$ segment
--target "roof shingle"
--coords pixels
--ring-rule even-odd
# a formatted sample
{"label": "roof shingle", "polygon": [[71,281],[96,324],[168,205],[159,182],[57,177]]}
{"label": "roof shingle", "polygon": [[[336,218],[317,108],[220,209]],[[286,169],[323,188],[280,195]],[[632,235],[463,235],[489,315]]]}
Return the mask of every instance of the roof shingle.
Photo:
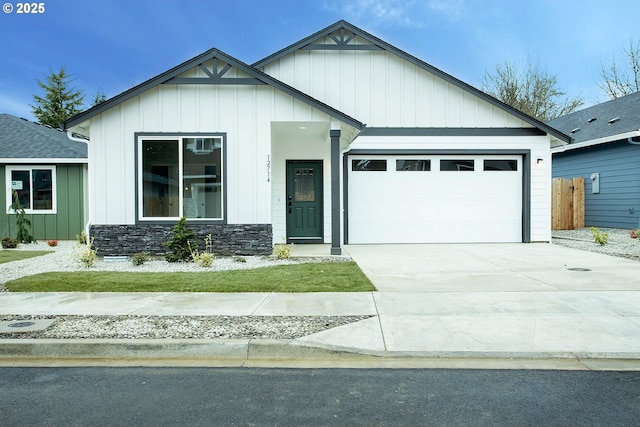
{"label": "roof shingle", "polygon": [[87,159],[87,144],[69,139],[64,131],[16,117],[8,114],[0,114],[0,158],[33,159]]}

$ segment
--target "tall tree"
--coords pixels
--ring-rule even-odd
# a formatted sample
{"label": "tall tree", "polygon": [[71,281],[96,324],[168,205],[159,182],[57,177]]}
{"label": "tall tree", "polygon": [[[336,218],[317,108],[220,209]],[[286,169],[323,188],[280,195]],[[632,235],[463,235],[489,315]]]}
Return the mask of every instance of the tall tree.
{"label": "tall tree", "polygon": [[37,83],[44,91],[44,96],[34,95],[35,105],[31,105],[33,114],[40,123],[56,127],[61,123],[81,111],[81,107],[83,103],[84,96],[81,91],[69,87],[72,80],[71,76],[67,74],[63,66],[58,73],[52,72],[47,77],[45,83],[37,79]]}
{"label": "tall tree", "polygon": [[623,49],[628,59],[628,67],[619,68],[614,59],[608,67],[601,65],[601,71],[602,83],[598,85],[607,95],[611,100],[620,97],[639,91],[640,91],[640,45],[630,40],[628,49]]}
{"label": "tall tree", "polygon": [[530,59],[521,71],[516,64],[507,61],[496,66],[495,75],[485,71],[483,82],[483,90],[508,105],[544,122],[569,113],[575,110],[584,103],[581,97],[570,98],[558,88],[557,77],[542,71],[538,65],[532,65]]}

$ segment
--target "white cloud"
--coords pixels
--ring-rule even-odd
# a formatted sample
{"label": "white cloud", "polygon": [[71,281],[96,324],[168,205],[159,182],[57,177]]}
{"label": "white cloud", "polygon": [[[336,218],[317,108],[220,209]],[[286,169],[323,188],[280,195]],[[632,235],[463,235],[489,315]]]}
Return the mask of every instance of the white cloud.
{"label": "white cloud", "polygon": [[461,16],[464,5],[464,0],[430,0],[426,2],[422,0],[327,0],[324,5],[325,9],[338,15],[342,18],[359,22],[366,22],[369,27],[382,27],[397,26],[409,28],[425,28],[430,23],[444,18],[451,21],[455,21]]}

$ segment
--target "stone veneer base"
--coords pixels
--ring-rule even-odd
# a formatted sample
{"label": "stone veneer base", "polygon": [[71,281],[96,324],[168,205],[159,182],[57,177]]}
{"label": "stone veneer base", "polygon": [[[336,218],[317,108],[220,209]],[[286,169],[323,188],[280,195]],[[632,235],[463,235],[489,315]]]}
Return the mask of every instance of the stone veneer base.
{"label": "stone veneer base", "polygon": [[[90,235],[94,240],[94,246],[99,256],[113,256],[132,255],[136,253],[143,253],[151,255],[163,255],[168,253],[167,249],[162,243],[170,240],[175,224],[146,224],[124,225],[92,225],[90,229]],[[187,224],[195,232],[200,251],[204,250],[204,239],[207,235],[212,234],[214,254],[226,256],[235,255],[268,255],[273,252],[272,224]]]}

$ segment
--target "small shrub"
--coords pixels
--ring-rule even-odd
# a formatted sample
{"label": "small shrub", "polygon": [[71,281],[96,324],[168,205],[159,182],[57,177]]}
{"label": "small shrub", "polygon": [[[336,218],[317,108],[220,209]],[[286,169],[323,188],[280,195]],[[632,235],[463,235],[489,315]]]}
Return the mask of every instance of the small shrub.
{"label": "small shrub", "polygon": [[199,265],[199,266],[204,268],[211,267],[213,263],[214,257],[214,255],[210,253],[202,253],[198,254],[194,254],[193,257],[194,262]]}
{"label": "small shrub", "polygon": [[6,237],[2,239],[1,244],[3,249],[12,249],[17,247],[19,243],[18,239],[13,238],[9,237]]}
{"label": "small shrub", "polygon": [[192,229],[186,225],[186,217],[182,217],[173,228],[171,240],[162,244],[171,250],[171,253],[166,255],[165,258],[168,262],[188,262],[192,259],[191,244],[194,242],[195,234]]}
{"label": "small shrub", "polygon": [[47,245],[51,247],[55,247],[58,246],[58,241],[56,240],[48,240],[47,243]]}
{"label": "small shrub", "polygon": [[149,260],[148,256],[146,254],[142,253],[136,253],[132,255],[131,260],[133,266],[140,266],[142,265]]}
{"label": "small shrub", "polygon": [[273,254],[279,259],[288,259],[290,256],[293,248],[293,244],[287,244],[283,242],[275,245],[274,246]]}
{"label": "small shrub", "polygon": [[86,268],[90,268],[94,265],[97,258],[97,253],[93,246],[94,239],[87,236],[84,231],[80,234],[84,236],[84,241],[88,242],[85,244],[80,243],[81,240],[80,236],[77,236],[77,243],[74,251],[74,255],[77,261]]}
{"label": "small shrub", "polygon": [[245,258],[241,256],[235,256],[233,259],[234,262],[239,263],[245,263],[247,262],[246,258]]}
{"label": "small shrub", "polygon": [[76,242],[80,245],[87,245],[89,242],[88,237],[85,231],[83,229],[79,235],[76,235]]}
{"label": "small shrub", "polygon": [[595,227],[591,227],[590,230],[596,243],[597,243],[602,246],[607,245],[608,241],[609,234],[600,230],[600,229]]}
{"label": "small shrub", "polygon": [[13,202],[10,207],[15,211],[16,218],[17,236],[17,240],[21,243],[29,243],[36,242],[35,240],[28,230],[31,226],[31,221],[27,217],[25,211],[21,206],[19,199],[18,192],[14,190],[13,193]]}
{"label": "small shrub", "polygon": [[190,246],[192,260],[196,263],[201,267],[209,267],[213,264],[214,256],[213,251],[212,236],[210,233],[204,240],[205,246],[205,250],[203,253],[199,253],[197,249],[192,251]]}

